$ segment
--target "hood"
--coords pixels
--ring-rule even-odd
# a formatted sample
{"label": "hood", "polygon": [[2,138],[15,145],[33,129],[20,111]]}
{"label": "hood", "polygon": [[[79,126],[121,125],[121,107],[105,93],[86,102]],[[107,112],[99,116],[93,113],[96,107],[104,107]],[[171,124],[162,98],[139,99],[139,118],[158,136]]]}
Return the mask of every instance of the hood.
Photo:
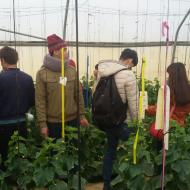
{"label": "hood", "polygon": [[130,68],[127,66],[122,64],[118,61],[112,60],[102,60],[104,61],[100,61],[98,64],[98,73],[99,77],[104,77],[109,76],[123,69]]}
{"label": "hood", "polygon": [[[53,57],[52,56],[48,54],[48,55],[45,56],[43,62],[43,67],[44,67],[54,72],[61,72],[61,60]],[[69,66],[68,65],[69,60],[65,60],[65,67]]]}

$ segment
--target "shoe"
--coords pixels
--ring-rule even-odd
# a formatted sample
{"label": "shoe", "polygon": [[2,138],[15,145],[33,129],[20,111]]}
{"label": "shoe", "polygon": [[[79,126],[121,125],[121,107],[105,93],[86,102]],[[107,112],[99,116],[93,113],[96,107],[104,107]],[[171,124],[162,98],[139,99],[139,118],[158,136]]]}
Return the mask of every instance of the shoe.
{"label": "shoe", "polygon": [[111,190],[113,189],[109,186],[110,187],[106,187],[104,186],[103,190]]}
{"label": "shoe", "polygon": [[103,188],[103,190],[113,190],[110,188]]}

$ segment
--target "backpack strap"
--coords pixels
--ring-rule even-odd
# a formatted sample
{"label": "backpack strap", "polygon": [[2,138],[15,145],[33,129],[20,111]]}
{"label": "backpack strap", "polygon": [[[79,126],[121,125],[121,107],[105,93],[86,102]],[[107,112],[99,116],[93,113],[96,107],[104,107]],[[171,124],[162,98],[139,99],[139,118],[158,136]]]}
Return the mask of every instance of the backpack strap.
{"label": "backpack strap", "polygon": [[116,75],[118,73],[123,70],[129,70],[129,68],[126,68],[122,69],[118,71],[111,75],[112,76]]}
{"label": "backpack strap", "polygon": [[[111,75],[111,77],[113,77],[118,73],[123,70],[129,70],[129,68],[126,68],[122,69],[118,71]],[[126,106],[128,104],[128,100],[126,100]],[[114,78],[114,80],[115,80],[115,79]]]}

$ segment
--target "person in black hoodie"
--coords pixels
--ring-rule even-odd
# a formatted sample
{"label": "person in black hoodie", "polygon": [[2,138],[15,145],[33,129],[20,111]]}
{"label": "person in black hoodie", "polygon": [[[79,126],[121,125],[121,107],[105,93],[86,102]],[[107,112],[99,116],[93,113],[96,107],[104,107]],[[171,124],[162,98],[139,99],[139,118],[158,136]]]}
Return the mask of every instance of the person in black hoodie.
{"label": "person in black hoodie", "polygon": [[31,107],[35,105],[34,99],[35,100],[34,86],[33,82],[32,77],[25,73],[21,71],[18,67],[17,69],[18,54],[16,50],[10,47],[4,46],[0,51],[0,58],[2,69],[0,73],[0,131],[0,154],[3,162],[6,160],[8,151],[8,143],[10,139],[14,132],[14,131],[18,130],[20,136],[27,137],[27,130],[25,124],[25,115]]}

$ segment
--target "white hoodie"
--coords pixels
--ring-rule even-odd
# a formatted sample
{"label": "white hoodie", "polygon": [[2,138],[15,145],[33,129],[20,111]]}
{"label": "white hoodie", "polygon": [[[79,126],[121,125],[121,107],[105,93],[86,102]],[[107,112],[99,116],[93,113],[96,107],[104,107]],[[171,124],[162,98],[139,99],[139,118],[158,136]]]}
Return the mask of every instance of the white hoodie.
{"label": "white hoodie", "polygon": [[118,72],[115,76],[115,80],[118,91],[121,97],[123,102],[126,103],[127,100],[128,102],[128,107],[127,120],[129,120],[129,115],[131,120],[136,119],[137,119],[138,115],[138,108],[139,92],[136,78],[132,70],[121,70],[127,68],[127,66],[122,64],[117,61],[109,60],[103,60],[98,63],[98,70],[97,83],[101,77],[104,77],[109,76],[117,72]]}

